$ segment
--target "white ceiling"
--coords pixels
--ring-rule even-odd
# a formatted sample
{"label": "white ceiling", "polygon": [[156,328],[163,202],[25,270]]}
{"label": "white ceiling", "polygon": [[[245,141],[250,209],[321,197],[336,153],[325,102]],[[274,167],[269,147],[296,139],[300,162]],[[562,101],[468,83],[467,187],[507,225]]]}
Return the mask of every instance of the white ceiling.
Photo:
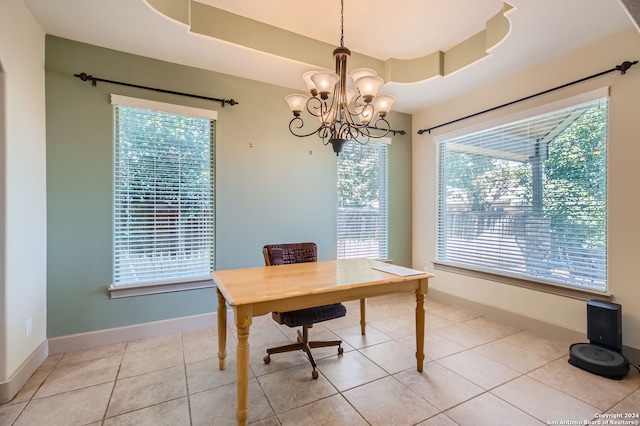
{"label": "white ceiling", "polygon": [[[24,0],[46,33],[130,53],[303,90],[301,73],[316,67],[281,57],[190,32],[188,26],[170,19],[154,10],[143,0]],[[394,110],[412,113],[488,83],[525,69],[632,26],[632,22],[619,0],[509,0],[512,10],[507,14],[511,28],[504,40],[492,48],[488,56],[452,74],[413,83],[388,83],[383,90],[398,97]],[[486,21],[502,9],[503,3],[497,0],[397,0],[393,2],[378,0],[345,0],[344,45],[353,51],[383,60],[390,58],[411,59],[429,54],[439,50],[445,51],[485,28]],[[202,3],[337,46],[340,41],[340,0],[325,0],[319,2],[291,0],[197,0]],[[100,76],[100,71],[87,68],[86,72]]]}

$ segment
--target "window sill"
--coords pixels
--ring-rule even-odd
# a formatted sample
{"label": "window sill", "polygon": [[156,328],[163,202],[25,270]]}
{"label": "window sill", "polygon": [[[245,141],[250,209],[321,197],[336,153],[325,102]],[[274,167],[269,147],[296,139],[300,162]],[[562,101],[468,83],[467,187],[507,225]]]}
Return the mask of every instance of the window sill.
{"label": "window sill", "polygon": [[557,284],[516,277],[472,269],[453,264],[438,262],[434,262],[434,269],[460,274],[510,285],[526,288],[531,290],[540,291],[556,295],[587,301],[596,298],[607,301],[612,299],[612,295],[608,293]]}
{"label": "window sill", "polygon": [[189,290],[208,288],[213,288],[215,285],[212,279],[198,279],[198,280],[174,282],[163,282],[135,285],[121,285],[117,286],[111,285],[108,289],[109,294],[111,299],[139,296]]}

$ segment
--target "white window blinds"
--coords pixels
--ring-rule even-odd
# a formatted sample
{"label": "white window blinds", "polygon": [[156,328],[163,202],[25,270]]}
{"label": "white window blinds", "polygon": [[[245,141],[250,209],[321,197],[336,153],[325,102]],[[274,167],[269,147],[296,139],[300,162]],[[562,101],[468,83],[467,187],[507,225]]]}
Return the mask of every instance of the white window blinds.
{"label": "white window blinds", "polygon": [[376,259],[388,259],[387,222],[387,158],[388,144],[371,141],[363,145],[351,142],[344,145],[343,150],[338,157],[338,170],[337,255],[338,259],[362,257]]}
{"label": "white window blinds", "polygon": [[607,209],[606,194],[607,98],[602,98],[486,130],[438,142],[438,184],[437,261],[468,268],[601,292],[607,289]]}
{"label": "white window blinds", "polygon": [[210,272],[214,267],[214,216],[215,119],[120,105],[114,105],[114,285],[151,284],[210,279]]}

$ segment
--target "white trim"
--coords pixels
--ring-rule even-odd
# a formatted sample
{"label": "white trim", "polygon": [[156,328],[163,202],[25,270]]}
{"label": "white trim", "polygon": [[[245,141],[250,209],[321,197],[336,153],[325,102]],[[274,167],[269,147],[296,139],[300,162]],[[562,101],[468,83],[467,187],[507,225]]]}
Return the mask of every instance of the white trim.
{"label": "white trim", "polygon": [[144,284],[132,285],[111,285],[108,289],[111,299],[139,296],[142,295],[156,294],[180,291],[215,287],[214,281],[210,278],[200,278],[188,281],[182,281],[156,282]]}
{"label": "white trim", "polygon": [[492,128],[508,123],[517,121],[532,117],[575,105],[577,105],[598,99],[608,97],[610,93],[610,87],[606,86],[597,89],[532,108],[473,125],[433,136],[432,141],[435,143]]}
{"label": "white trim", "polygon": [[198,117],[205,118],[213,120],[217,120],[217,111],[168,103],[153,101],[145,99],[129,97],[115,94],[111,94],[111,104],[115,105],[140,108],[152,110]]}
{"label": "white trim", "polygon": [[[115,344],[138,339],[165,335],[210,327],[217,327],[217,312],[209,313],[126,326],[56,337],[48,340],[49,354],[54,354],[80,350],[84,350],[106,345]],[[227,324],[234,324],[233,310],[229,310],[227,314]]]}
{"label": "white trim", "polygon": [[0,405],[4,404],[12,400],[18,393],[33,374],[38,368],[47,358],[49,354],[48,345],[48,341],[44,340],[36,349],[20,366],[7,381],[0,382]]}

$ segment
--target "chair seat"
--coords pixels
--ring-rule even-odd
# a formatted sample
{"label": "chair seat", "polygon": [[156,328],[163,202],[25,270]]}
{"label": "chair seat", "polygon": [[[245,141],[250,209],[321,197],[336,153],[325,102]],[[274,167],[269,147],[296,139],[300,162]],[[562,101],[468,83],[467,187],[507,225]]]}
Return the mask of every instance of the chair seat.
{"label": "chair seat", "polygon": [[272,312],[272,318],[277,322],[292,327],[302,326],[306,324],[312,324],[333,319],[342,317],[346,315],[346,307],[340,303],[339,303],[286,312]]}

